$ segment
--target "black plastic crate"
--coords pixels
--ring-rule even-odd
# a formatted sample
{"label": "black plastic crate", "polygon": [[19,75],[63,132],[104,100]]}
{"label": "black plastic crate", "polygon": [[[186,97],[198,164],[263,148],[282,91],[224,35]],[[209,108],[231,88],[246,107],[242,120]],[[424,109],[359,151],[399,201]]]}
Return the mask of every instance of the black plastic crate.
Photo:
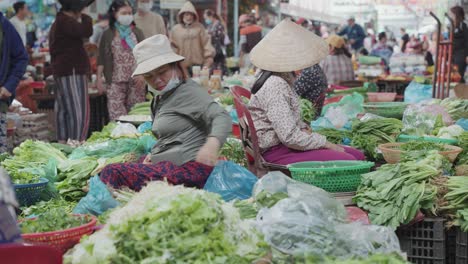
{"label": "black plastic crate", "polygon": [[409,261],[416,264],[451,264],[446,260],[447,252],[447,233],[444,226],[445,218],[426,218],[422,221],[410,226],[398,229],[396,233],[400,241],[402,251],[406,253]]}
{"label": "black plastic crate", "polygon": [[456,264],[468,264],[468,233],[466,232],[462,232],[460,228],[457,228],[456,243]]}
{"label": "black plastic crate", "polygon": [[449,264],[456,264],[456,240],[458,228],[456,228],[454,227],[447,231],[446,232],[446,263]]}

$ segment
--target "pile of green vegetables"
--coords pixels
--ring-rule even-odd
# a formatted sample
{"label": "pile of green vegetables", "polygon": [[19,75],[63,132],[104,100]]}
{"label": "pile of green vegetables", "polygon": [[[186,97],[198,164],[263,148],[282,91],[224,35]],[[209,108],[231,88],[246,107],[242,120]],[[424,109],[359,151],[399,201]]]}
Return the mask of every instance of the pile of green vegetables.
{"label": "pile of green vegetables", "polygon": [[26,140],[19,146],[12,151],[14,155],[5,159],[1,164],[9,174],[14,184],[24,184],[35,183],[39,181],[39,178],[42,178],[46,176],[45,167],[51,159],[58,164],[63,164],[67,158],[64,153],[47,143],[39,141]]}
{"label": "pile of green vegetables", "polygon": [[81,216],[73,215],[58,208],[54,208],[44,212],[35,219],[24,219],[20,224],[21,232],[26,234],[47,232],[56,231],[67,229],[80,226],[85,224],[89,222],[88,216]]}
{"label": "pile of green vegetables", "polygon": [[224,106],[230,106],[234,105],[234,97],[229,93],[230,94],[225,94],[219,97],[219,103]]}
{"label": "pile of green vegetables", "polygon": [[335,144],[343,144],[344,139],[351,139],[352,137],[352,133],[351,131],[343,130],[339,130],[331,128],[323,128],[314,132],[322,135],[326,137],[328,142]]}
{"label": "pile of green vegetables", "polygon": [[240,219],[238,211],[230,204],[223,202],[217,195],[200,190],[190,189],[179,186],[171,186],[163,182],[151,182],[131,199],[126,205],[113,211],[109,216],[107,224],[104,228],[85,239],[65,256],[64,263],[209,263],[251,263],[267,255],[268,247],[251,223],[246,222]]}
{"label": "pile of green vegetables", "polygon": [[93,132],[91,136],[87,139],[87,143],[94,142],[98,142],[107,140],[111,139],[111,134],[113,130],[117,127],[117,123],[113,122],[110,122],[100,131]]}
{"label": "pile of green vegetables", "polygon": [[468,176],[454,176],[449,178],[446,185],[448,190],[448,192],[445,196],[446,201],[448,202],[448,206],[447,206],[442,209],[446,209],[456,213],[455,224],[460,226],[464,232],[468,232]]}
{"label": "pile of green vegetables", "polygon": [[468,164],[468,131],[465,131],[460,135],[458,139],[459,141],[459,148],[460,146],[463,150],[463,152],[458,155],[457,163],[455,164],[459,165],[463,165],[467,166]]}
{"label": "pile of green vegetables", "polygon": [[393,228],[397,228],[402,224],[407,224],[414,219],[420,209],[436,212],[435,201],[438,191],[437,187],[430,182],[440,175],[443,164],[444,157],[435,152],[431,152],[428,156],[421,160],[417,161],[409,161],[396,164],[390,164],[384,165],[375,171],[362,175],[362,180],[354,200],[359,207],[367,211],[370,221],[374,224],[388,226]]}
{"label": "pile of green vegetables", "polygon": [[309,125],[315,119],[316,115],[316,110],[314,106],[309,100],[301,98],[300,101],[301,117],[304,122]]}
{"label": "pile of green vegetables", "polygon": [[343,260],[338,260],[334,258],[325,258],[327,259],[318,258],[315,256],[296,256],[292,259],[280,262],[274,262],[281,264],[297,263],[316,264],[409,264],[409,262],[405,261],[403,257],[397,254],[374,254],[364,258],[355,258]]}
{"label": "pile of green vegetables", "polygon": [[413,151],[430,151],[434,150],[439,151],[444,151],[445,149],[444,145],[442,144],[432,142],[424,141],[411,141],[409,142],[401,145],[401,150],[406,152]]}
{"label": "pile of green vegetables", "polygon": [[381,160],[382,156],[377,151],[378,145],[386,143],[393,143],[401,132],[403,125],[401,121],[397,119],[391,118],[381,118],[377,119],[372,119],[364,122],[358,121],[353,122],[352,129],[352,140],[351,145],[363,151],[368,159],[373,160]]}
{"label": "pile of green vegetables", "polygon": [[136,103],[131,109],[128,114],[131,115],[151,115],[151,102],[147,101],[149,102]]}
{"label": "pile of green vegetables", "polygon": [[243,146],[241,141],[235,138],[228,138],[226,142],[223,146],[220,151],[220,156],[227,158],[228,160],[238,164],[246,168],[247,168],[248,164],[245,154]]}
{"label": "pile of green vegetables", "polygon": [[433,103],[438,104],[444,107],[453,120],[458,120],[462,118],[468,118],[468,100],[459,99],[447,98],[443,100],[433,100]]}
{"label": "pile of green vegetables", "polygon": [[258,213],[261,208],[270,208],[278,202],[283,199],[288,198],[288,194],[282,192],[272,193],[267,192],[263,190],[257,194],[253,199],[241,200],[236,200],[233,204],[239,211],[241,219],[255,219]]}
{"label": "pile of green vegetables", "polygon": [[20,217],[22,218],[29,217],[34,217],[56,209],[60,209],[59,210],[69,214],[72,213],[73,209],[76,205],[78,203],[74,202],[66,201],[65,199],[58,197],[60,198],[54,198],[47,201],[41,201],[35,204],[28,207],[25,207],[21,208],[22,213],[21,213]]}

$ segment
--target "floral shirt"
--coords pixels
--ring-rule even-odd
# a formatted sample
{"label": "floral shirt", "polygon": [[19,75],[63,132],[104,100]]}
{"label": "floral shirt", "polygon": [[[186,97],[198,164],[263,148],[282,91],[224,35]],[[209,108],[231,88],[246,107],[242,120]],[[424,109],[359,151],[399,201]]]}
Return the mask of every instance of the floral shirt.
{"label": "floral shirt", "polygon": [[272,75],[264,84],[262,88],[252,97],[249,104],[249,108],[257,133],[260,148],[264,152],[273,147],[282,144],[292,149],[303,151],[317,149],[324,147],[326,142],[326,138],[316,133],[311,134],[301,130],[308,127],[301,119],[300,110],[300,101],[298,96],[286,80],[278,76]]}
{"label": "floral shirt", "polygon": [[[121,37],[115,36],[112,42],[112,50],[114,67],[113,70],[112,82],[128,82],[131,78],[132,74],[136,67],[136,62],[132,52],[132,49],[124,47],[120,38]],[[133,39],[134,43],[138,43],[137,38],[133,32],[131,36]]]}

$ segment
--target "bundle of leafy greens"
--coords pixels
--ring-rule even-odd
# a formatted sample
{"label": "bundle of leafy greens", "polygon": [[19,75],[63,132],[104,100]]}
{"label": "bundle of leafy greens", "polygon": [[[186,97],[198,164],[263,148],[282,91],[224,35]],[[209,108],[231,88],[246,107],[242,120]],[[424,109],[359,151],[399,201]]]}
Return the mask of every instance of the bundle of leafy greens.
{"label": "bundle of leafy greens", "polygon": [[464,208],[466,209],[459,210],[457,211],[455,225],[461,226],[460,227],[463,232],[468,232],[468,208]]}
{"label": "bundle of leafy greens", "polygon": [[444,107],[453,120],[458,120],[462,118],[468,118],[468,100],[460,99],[447,98],[441,101],[439,100],[433,100],[433,103],[435,103],[440,105]]}
{"label": "bundle of leafy greens", "polygon": [[315,119],[316,115],[316,111],[314,106],[309,100],[302,98],[300,100],[301,115],[302,119],[306,124],[310,125],[313,120]]}
{"label": "bundle of leafy greens", "polygon": [[53,210],[58,209],[66,213],[71,214],[73,209],[76,205],[77,203],[75,202],[71,202],[67,201],[62,198],[56,198],[46,201],[41,201],[35,204],[28,207],[25,207],[21,208],[22,212],[20,217],[22,218],[29,217],[33,217],[41,215],[45,213]]}
{"label": "bundle of leafy greens", "polygon": [[370,221],[374,224],[388,226],[393,228],[397,228],[402,224],[407,224],[412,221],[420,209],[430,210],[435,213],[435,200],[438,191],[436,187],[431,184],[431,181],[440,175],[443,164],[444,157],[435,152],[431,152],[426,158],[418,161],[408,161],[390,165],[391,164],[384,165],[375,171],[362,175],[362,180],[354,200],[359,207],[367,211]]}
{"label": "bundle of leafy greens", "polygon": [[117,125],[115,122],[111,122],[105,126],[100,132],[93,132],[92,134],[87,140],[88,144],[90,142],[98,142],[107,140],[111,139],[111,134],[114,129]]}
{"label": "bundle of leafy greens", "polygon": [[314,131],[317,133],[322,135],[326,137],[328,142],[330,142],[334,144],[343,144],[344,139],[349,138],[347,139],[352,139],[352,133],[351,131],[332,129],[334,128],[321,128],[320,130]]}
{"label": "bundle of leafy greens", "polygon": [[65,263],[84,263],[88,264],[103,263],[250,263],[265,256],[268,248],[252,224],[240,219],[238,211],[230,204],[223,202],[219,196],[200,190],[190,189],[180,186],[170,186],[164,182],[151,182],[131,199],[125,206],[116,209],[110,214],[105,227],[80,243],[65,256]]}
{"label": "bundle of leafy greens", "polygon": [[430,150],[444,151],[445,149],[444,145],[442,144],[432,142],[424,141],[411,141],[409,142],[401,145],[401,150],[404,151],[432,151]]}
{"label": "bundle of leafy greens", "polygon": [[82,159],[74,160],[69,160],[59,168],[60,170],[58,177],[59,182],[56,183],[56,187],[60,195],[64,198],[69,201],[77,201],[85,196],[84,188],[87,184],[87,180],[92,176],[91,173],[98,165],[97,159],[93,157],[87,157]]}
{"label": "bundle of leafy greens", "polygon": [[13,150],[14,156],[9,157],[2,162],[1,164],[9,174],[14,184],[22,184],[35,183],[39,181],[39,178],[45,177],[45,171],[44,167],[52,160],[59,164],[63,164],[67,159],[64,153],[47,143],[39,141],[26,140],[18,147]]}
{"label": "bundle of leafy greens", "polygon": [[455,224],[461,226],[462,230],[468,231],[468,176],[453,176],[448,179],[446,186],[448,188],[448,192],[445,196],[445,198],[448,203],[448,205],[443,208],[455,213]]}
{"label": "bundle of leafy greens", "polygon": [[151,115],[151,102],[147,101],[149,102],[136,103],[131,109],[128,114],[131,115]]}
{"label": "bundle of leafy greens", "polygon": [[378,145],[386,143],[393,143],[401,132],[403,125],[401,121],[397,119],[391,118],[382,118],[380,119],[372,119],[364,122],[358,121],[353,122],[352,129],[352,133],[353,133],[351,145],[363,151],[368,159],[373,160],[381,160],[382,156],[377,151]]}
{"label": "bundle of leafy greens", "polygon": [[468,165],[468,131],[465,131],[460,135],[458,139],[459,141],[459,148],[460,146],[463,150],[463,152],[458,155],[457,160],[458,160],[456,164],[459,165]]}
{"label": "bundle of leafy greens", "polygon": [[223,146],[220,151],[220,156],[224,157],[231,161],[236,163],[246,168],[247,168],[248,164],[245,154],[243,146],[241,141],[235,138],[228,138],[226,142]]}
{"label": "bundle of leafy greens", "polygon": [[45,212],[40,215],[35,219],[25,219],[20,223],[21,233],[36,233],[56,231],[67,229],[80,226],[89,222],[89,220],[86,216],[82,216],[72,215],[59,208],[54,208]]}

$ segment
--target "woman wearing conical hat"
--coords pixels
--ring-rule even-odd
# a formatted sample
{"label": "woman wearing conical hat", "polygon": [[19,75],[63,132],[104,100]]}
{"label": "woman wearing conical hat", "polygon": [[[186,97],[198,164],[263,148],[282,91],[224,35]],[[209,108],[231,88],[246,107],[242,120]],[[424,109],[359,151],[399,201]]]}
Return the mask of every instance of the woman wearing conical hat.
{"label": "woman wearing conical hat", "polygon": [[213,63],[213,59],[215,55],[215,50],[211,43],[210,37],[204,26],[199,21],[198,15],[192,3],[188,1],[184,5],[179,12],[177,18],[179,24],[175,25],[171,32],[171,39],[177,48],[177,53],[182,56],[185,57],[184,64],[190,71],[192,66],[201,66],[210,68]]}
{"label": "woman wearing conical hat", "polygon": [[308,161],[347,160],[364,160],[364,155],[358,150],[333,144],[327,141],[326,137],[311,131],[310,127],[301,120],[299,98],[292,88],[295,80],[294,72],[310,67],[316,64],[326,57],[328,53],[328,45],[324,40],[289,20],[283,20],[251,51],[250,58],[253,64],[260,69],[257,80],[252,89],[252,96],[249,106],[257,133],[260,147],[263,153],[263,158],[268,162],[285,165],[297,162]]}

